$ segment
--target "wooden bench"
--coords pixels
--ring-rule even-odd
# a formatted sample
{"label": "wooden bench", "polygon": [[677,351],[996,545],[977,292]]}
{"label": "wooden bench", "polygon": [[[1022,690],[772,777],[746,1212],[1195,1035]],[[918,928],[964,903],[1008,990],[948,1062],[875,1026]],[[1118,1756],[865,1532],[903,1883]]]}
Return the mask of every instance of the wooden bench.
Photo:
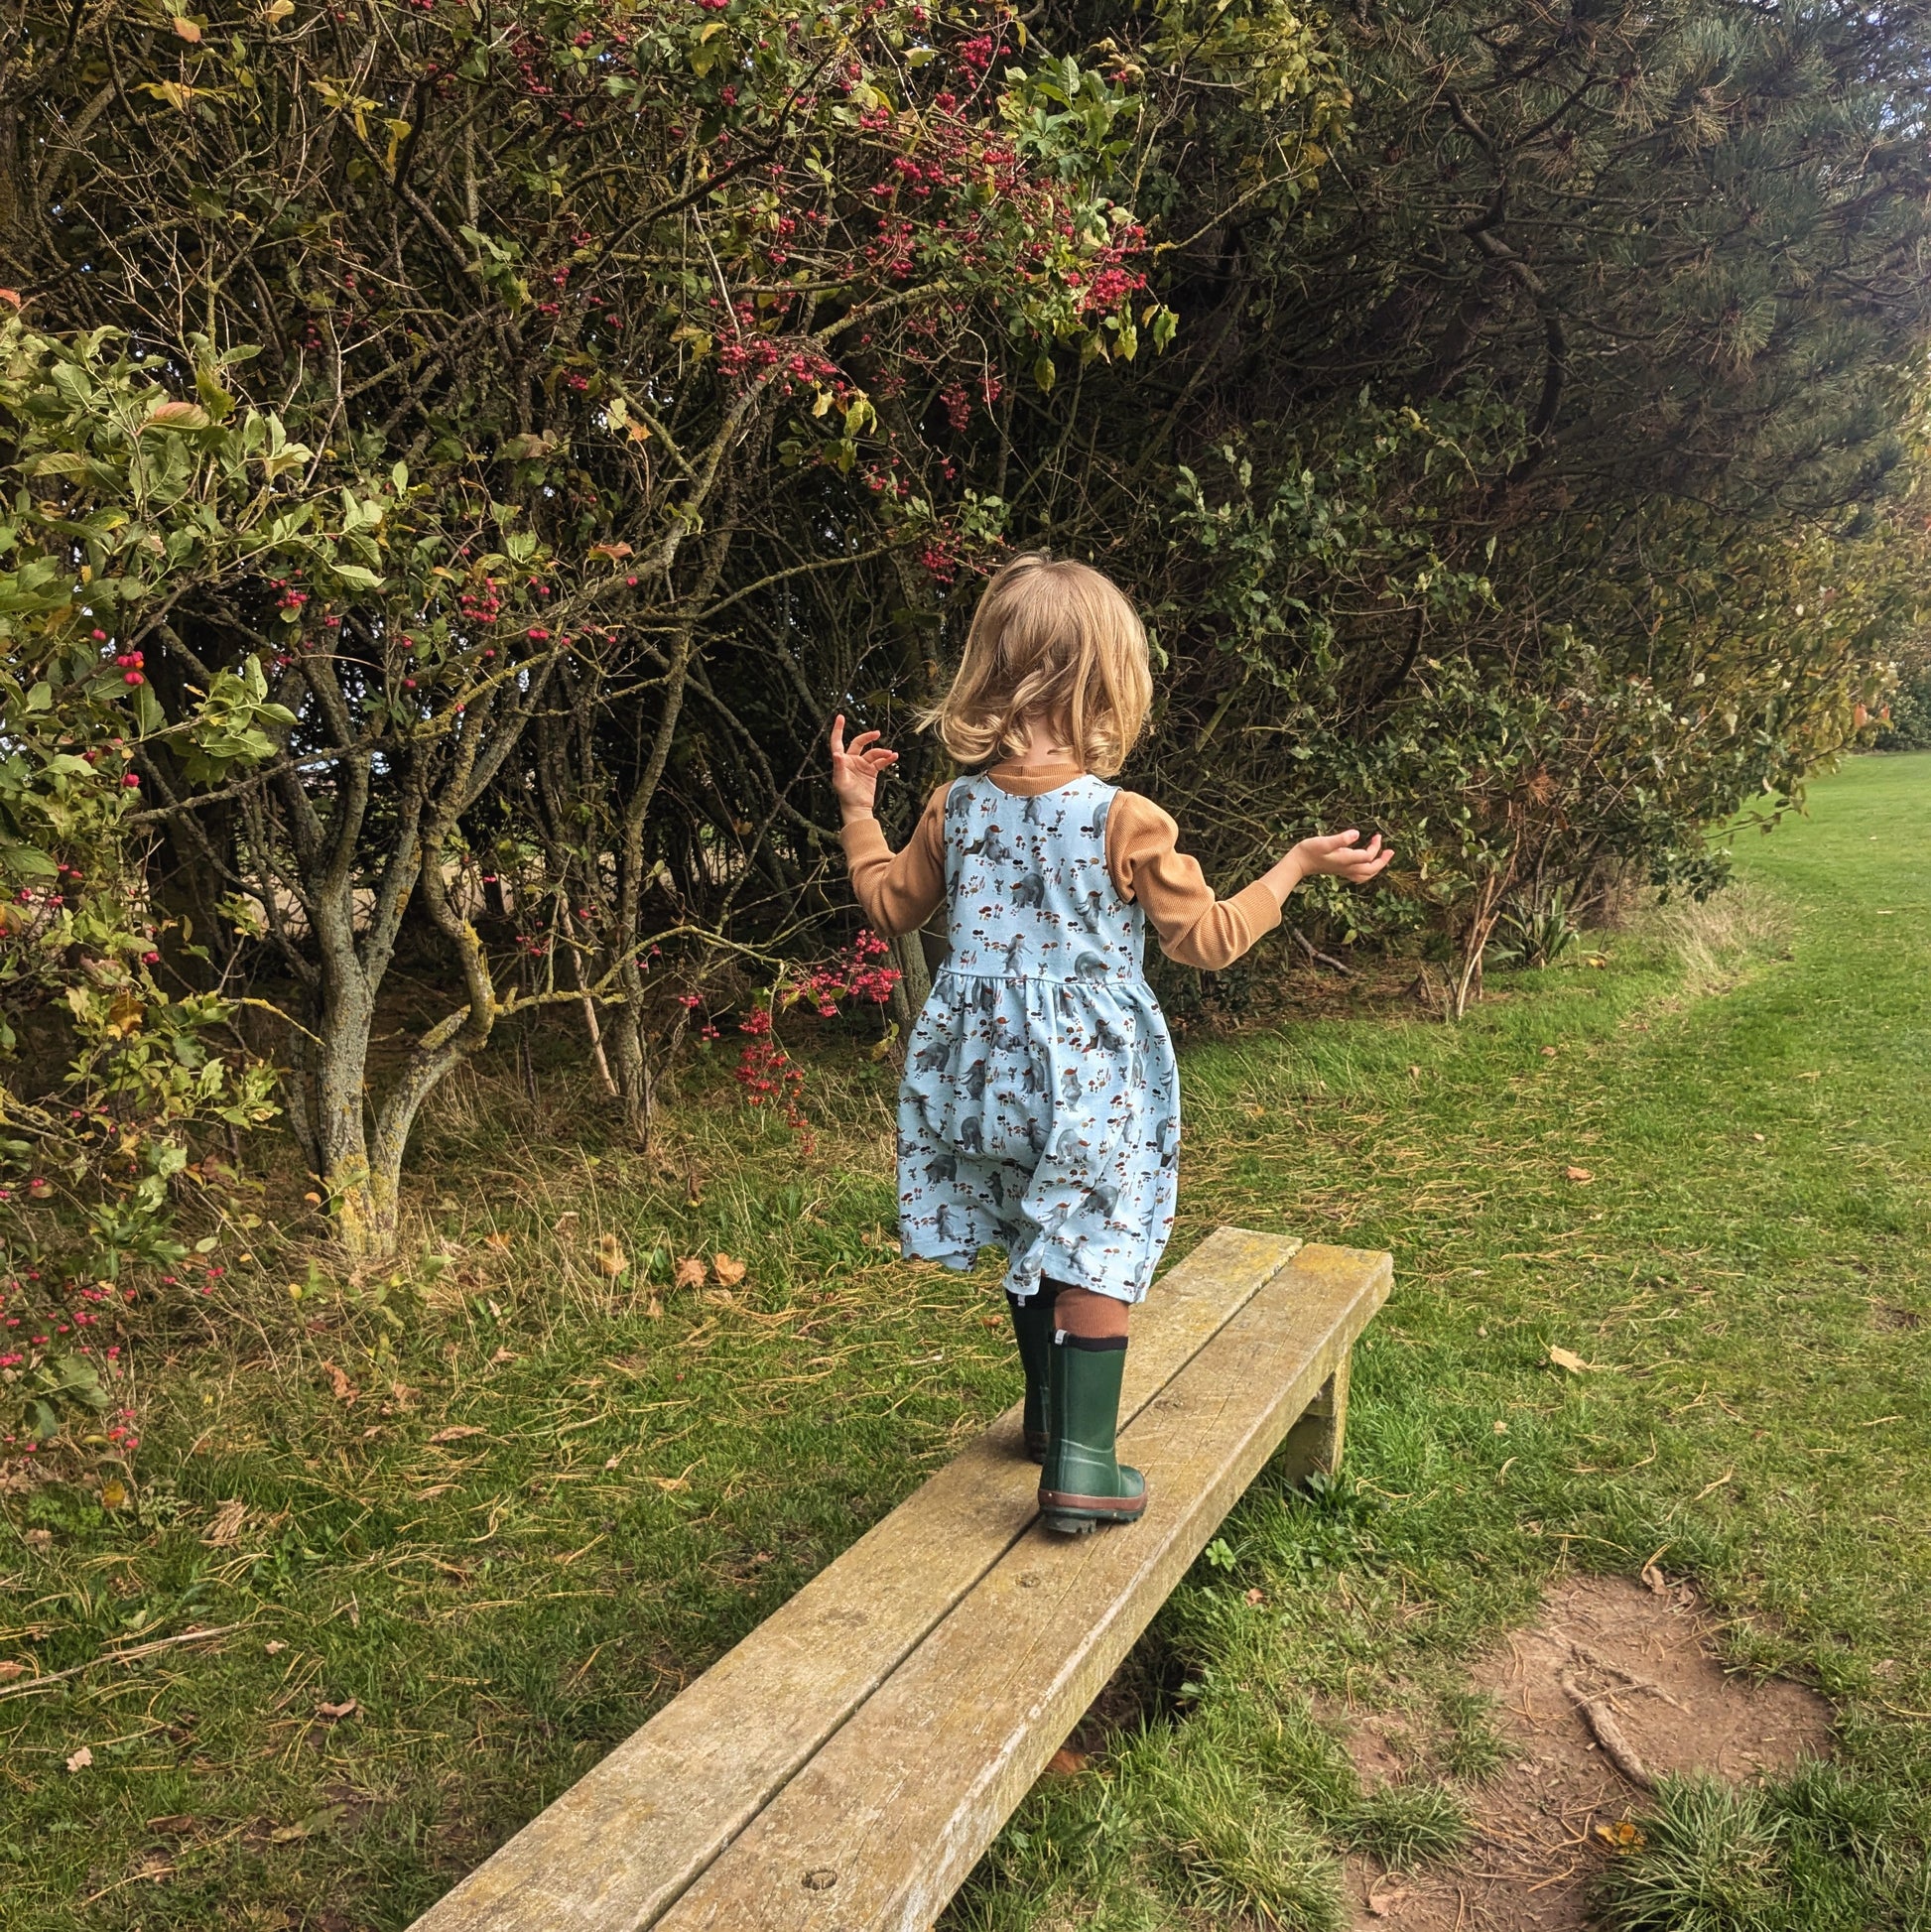
{"label": "wooden bench", "polygon": [[1121,1455],[1147,1471],[1153,1501],[1141,1524],[1069,1540],[1036,1523],[1036,1468],[1018,1453],[1019,1409],[1012,1409],[417,1921],[416,1932],[860,1932],[928,1928],[1245,1487],[1277,1451],[1293,1481],[1336,1466],[1342,1451],[1352,1346],[1390,1291],[1389,1256],[1223,1227],[1166,1275],[1136,1319],[1122,1406]]}

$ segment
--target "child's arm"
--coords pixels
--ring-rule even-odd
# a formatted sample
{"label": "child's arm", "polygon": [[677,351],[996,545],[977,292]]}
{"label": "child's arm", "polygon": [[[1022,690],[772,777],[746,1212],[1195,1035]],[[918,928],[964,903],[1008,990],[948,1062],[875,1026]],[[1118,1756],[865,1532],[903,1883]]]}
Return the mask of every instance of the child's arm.
{"label": "child's arm", "polygon": [[896,938],[923,925],[945,898],[944,841],[944,807],[949,786],[940,786],[933,794],[906,848],[893,855],[873,813],[878,780],[899,755],[876,745],[877,732],[862,733],[847,747],[843,740],[844,719],[840,714],[834,722],[831,735],[833,785],[842,813],[841,837],[853,890],[871,928],[885,939]]}
{"label": "child's arm", "polygon": [[1178,828],[1171,817],[1140,795],[1122,792],[1115,797],[1108,819],[1106,846],[1109,872],[1122,895],[1141,904],[1160,939],[1162,950],[1178,963],[1213,971],[1227,966],[1281,921],[1283,903],[1302,878],[1326,872],[1361,884],[1379,874],[1392,855],[1377,836],[1363,847],[1355,831],[1302,840],[1262,876],[1227,900],[1217,900],[1197,861],[1177,848]]}

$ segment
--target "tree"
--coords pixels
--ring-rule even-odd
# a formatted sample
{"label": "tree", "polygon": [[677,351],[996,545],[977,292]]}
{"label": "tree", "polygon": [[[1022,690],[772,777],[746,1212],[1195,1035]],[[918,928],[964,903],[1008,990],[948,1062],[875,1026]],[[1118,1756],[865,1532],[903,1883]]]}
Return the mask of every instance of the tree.
{"label": "tree", "polygon": [[[1094,74],[1056,64],[992,76],[1017,44],[1000,16],[868,1],[806,11],[744,1],[620,9],[522,0],[476,13],[364,0],[298,20],[276,7],[211,30],[29,7],[11,48],[10,120],[23,191],[4,215],[39,315],[73,328],[108,319],[137,328],[187,379],[198,337],[223,384],[240,365],[311,451],[308,482],[341,495],[341,555],[175,605],[159,643],[188,681],[258,663],[292,716],[272,782],[251,786],[207,863],[227,875],[304,988],[298,1115],[352,1253],[387,1252],[403,1149],[422,1097],[512,1009],[476,929],[466,827],[542,709],[585,679],[599,698],[593,779],[608,790],[608,841],[584,852],[604,914],[589,970],[617,1007],[614,1067],[636,1115],[643,1105],[643,926],[661,847],[655,818],[692,693],[725,613],[753,596],[903,544],[943,551],[947,520],[905,481],[905,455],[879,423],[912,380],[989,397],[1014,335],[1083,340],[1133,328],[1135,228],[1098,193],[1125,96]],[[456,962],[463,997],[427,1028],[371,1123],[364,1103],[369,1036],[398,925],[418,894]],[[822,475],[880,499],[881,511],[815,518],[784,495],[823,496]],[[748,531],[777,529],[779,551],[749,581],[728,580]],[[203,802],[156,766],[171,809]]]}
{"label": "tree", "polygon": [[0,1199],[14,1209],[0,1241],[4,1300],[17,1324],[72,1340],[8,1363],[28,1377],[30,1434],[54,1434],[64,1402],[105,1405],[88,1338],[98,1302],[128,1262],[165,1263],[186,1252],[171,1232],[172,1192],[197,1131],[258,1125],[272,1116],[267,1069],[218,1049],[227,1006],[218,989],[171,999],[155,976],[165,923],[148,890],[142,856],[150,816],[138,768],[158,755],[213,791],[245,783],[275,754],[271,733],[288,724],[256,663],[214,674],[164,714],[144,667],[178,603],[293,558],[323,564],[337,542],[298,475],[307,459],[273,416],[184,400],[156,381],[158,359],[134,359],[108,330],[72,342],[44,335],[11,313],[0,319]]}
{"label": "tree", "polygon": [[[1275,0],[1046,7],[862,0],[808,11],[767,0],[357,1],[174,21],[33,3],[0,38],[0,230],[49,340],[117,324],[204,456],[252,422],[274,437],[276,535],[174,586],[138,619],[158,718],[134,754],[173,857],[141,860],[164,951],[193,986],[291,979],[292,1115],[357,1256],[388,1250],[411,1127],[436,1084],[532,1004],[573,1003],[636,1132],[692,981],[726,957],[774,962],[840,917],[818,740],[836,708],[898,730],[943,678],[984,567],[1019,543],[1085,554],[1121,577],[1153,618],[1164,671],[1156,728],[1130,777],[1175,805],[1221,877],[1345,815],[1397,833],[1406,870],[1366,902],[1303,898],[1296,917],[1347,939],[1446,948],[1461,1000],[1476,996],[1491,935],[1633,874],[1704,890],[1722,873],[1705,832],[1751,800],[1772,817],[1861,726],[1924,580],[1913,416],[1925,337],[1924,26],[1915,14],[1775,16],[1703,1],[1527,16],[1467,0],[1409,0],[1314,20]],[[451,968],[387,1086],[370,1095],[370,1043],[412,919]],[[193,766],[182,735],[215,690],[247,693],[271,752],[252,773]],[[899,811],[945,766],[911,745]]]}

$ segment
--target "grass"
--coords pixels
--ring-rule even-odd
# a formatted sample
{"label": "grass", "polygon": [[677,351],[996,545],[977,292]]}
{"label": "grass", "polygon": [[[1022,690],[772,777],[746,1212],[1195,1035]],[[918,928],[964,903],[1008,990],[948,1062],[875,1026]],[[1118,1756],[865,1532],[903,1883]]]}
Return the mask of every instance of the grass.
{"label": "grass", "polygon": [[[1931,757],[1862,760],[1815,790],[1813,819],[1741,847],[1742,890],[1609,940],[1606,965],[1509,975],[1460,1030],[1384,1013],[1303,1019],[1189,1048],[1182,1245],[1223,1221],[1394,1249],[1398,1290],[1357,1356],[1347,1480],[1309,1500],[1263,1477],[1158,1620],[1135,1666],[1141,1693],[1094,1734],[1088,1769],[1038,1787],[947,1917],[951,1928],[1154,1928],[1247,1916],[1317,1932],[1341,1923],[1336,1861],[1352,1845],[1408,1861],[1450,1852],[1498,1747],[1465,1666],[1565,1569],[1660,1567],[1699,1582],[1740,1667],[1791,1671],[1839,1701],[1840,1758],[1754,1794],[1670,1786],[1602,1900],[1606,1925],[1683,1932],[1826,1932],[1931,1923],[1931,1410],[1921,1366],[1931,1304]],[[0,1550],[0,1656],[77,1675],[0,1704],[0,1919],[13,1931],[399,1927],[895,1501],[1017,1388],[992,1273],[958,1278],[896,1262],[885,1135],[891,1080],[851,1045],[816,1064],[817,1151],[698,1083],[663,1171],[594,1138],[594,1114],[557,1074],[536,1115],[505,1073],[443,1108],[424,1147],[421,1236],[394,1282],[342,1285],[278,1221],[283,1197],[229,1201],[221,1293],[139,1352],[147,1436],[132,1509],[59,1482],[9,1494]],[[1330,1722],[1351,1701],[1401,1727],[1408,1758],[1394,1786],[1364,1791]],[[736,1289],[671,1287],[677,1258],[722,1253],[749,1266]],[[241,1628],[117,1664],[102,1654],[199,1623]],[[594,1265],[606,1232],[658,1283],[612,1289]]]}

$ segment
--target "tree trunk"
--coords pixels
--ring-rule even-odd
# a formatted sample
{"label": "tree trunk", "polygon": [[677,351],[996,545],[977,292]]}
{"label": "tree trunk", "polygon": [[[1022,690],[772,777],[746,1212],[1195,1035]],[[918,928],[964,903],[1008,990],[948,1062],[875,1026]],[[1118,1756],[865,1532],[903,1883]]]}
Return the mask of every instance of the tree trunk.
{"label": "tree trunk", "polygon": [[901,975],[892,992],[892,1011],[899,1028],[901,1043],[908,1042],[931,991],[931,979],[926,961],[921,933],[914,931],[891,941],[892,961]]}
{"label": "tree trunk", "polygon": [[635,991],[631,989],[632,974],[623,975],[626,992],[625,1002],[615,1009],[610,1043],[614,1051],[612,1068],[627,1131],[641,1148],[648,1145],[652,1123],[655,1079],[647,1039],[641,973],[635,973]]}
{"label": "tree trunk", "polygon": [[320,1156],[320,1177],[345,1254],[353,1265],[383,1259],[393,1250],[395,1227],[393,1188],[385,1201],[370,1166],[365,1099],[367,1060],[373,1021],[374,1004],[358,972],[347,986],[333,973],[322,1020],[314,1085],[316,1102],[314,1123]]}

